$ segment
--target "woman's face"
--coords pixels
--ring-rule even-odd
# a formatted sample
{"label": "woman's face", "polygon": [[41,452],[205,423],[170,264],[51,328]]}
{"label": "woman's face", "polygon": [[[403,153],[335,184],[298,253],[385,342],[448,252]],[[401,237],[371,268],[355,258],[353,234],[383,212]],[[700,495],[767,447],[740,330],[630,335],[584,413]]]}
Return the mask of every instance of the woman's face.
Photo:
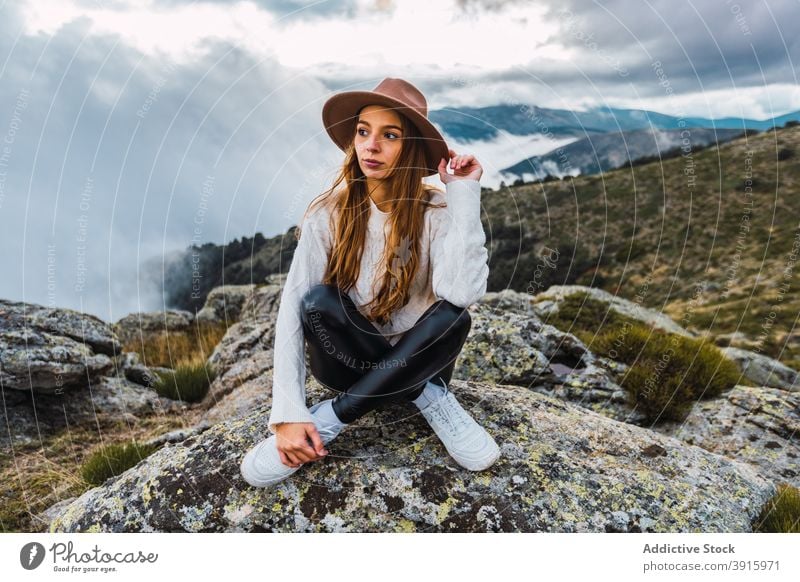
{"label": "woman's face", "polygon": [[[403,137],[400,117],[398,113],[381,105],[370,105],[361,110],[358,118],[354,142],[360,167],[365,176],[372,178],[383,178],[389,175],[400,155]],[[379,164],[370,164],[366,160],[376,160]]]}

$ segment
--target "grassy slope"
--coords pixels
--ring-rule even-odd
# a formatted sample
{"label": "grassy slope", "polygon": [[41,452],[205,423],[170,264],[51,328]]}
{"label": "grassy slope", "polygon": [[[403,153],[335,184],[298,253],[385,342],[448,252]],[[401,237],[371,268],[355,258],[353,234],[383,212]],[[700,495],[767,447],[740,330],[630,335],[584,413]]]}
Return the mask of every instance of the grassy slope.
{"label": "grassy slope", "polygon": [[[600,287],[633,301],[639,295],[644,305],[661,310],[691,329],[718,334],[739,331],[758,341],[765,321],[772,321],[761,351],[787,362],[800,358],[797,342],[781,345],[800,312],[797,273],[789,256],[800,224],[800,200],[797,195],[800,166],[800,126],[755,135],[686,156],[588,177],[513,187],[483,195],[485,225],[491,253],[490,290],[510,288],[535,292],[550,285],[577,283]],[[554,269],[539,256],[543,247],[559,250]],[[752,171],[752,198],[745,195],[746,172]],[[695,180],[692,189],[685,171],[693,171]],[[749,231],[740,231],[741,224],[749,224]],[[749,222],[741,222],[749,209]],[[789,288],[778,292],[784,282]],[[696,290],[705,281],[705,290]]]}

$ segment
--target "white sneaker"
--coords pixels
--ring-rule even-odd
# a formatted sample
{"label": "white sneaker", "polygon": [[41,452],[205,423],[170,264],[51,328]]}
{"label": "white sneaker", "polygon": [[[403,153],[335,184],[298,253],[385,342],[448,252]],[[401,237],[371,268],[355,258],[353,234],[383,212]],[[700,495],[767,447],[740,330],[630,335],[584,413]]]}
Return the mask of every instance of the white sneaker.
{"label": "white sneaker", "polygon": [[450,455],[463,467],[472,471],[486,470],[501,456],[499,447],[491,435],[472,418],[460,405],[453,394],[447,388],[436,385],[441,389],[442,393],[440,397],[421,410],[421,412],[442,442]]}
{"label": "white sneaker", "polygon": [[276,446],[277,436],[273,434],[266,439],[261,441],[248,451],[240,465],[240,472],[245,481],[253,487],[269,487],[287,478],[300,469],[303,465],[296,467],[290,467],[283,464]]}
{"label": "white sneaker", "polygon": [[[250,449],[243,459],[240,465],[240,472],[245,481],[253,487],[268,487],[287,478],[303,467],[305,463],[297,467],[286,466],[281,460],[277,447],[277,436],[273,434],[260,442]],[[309,410],[314,416],[314,421],[322,441],[326,445],[335,438],[347,424],[340,422],[333,412],[328,399],[313,405]],[[324,405],[325,407],[319,413],[313,414]]]}

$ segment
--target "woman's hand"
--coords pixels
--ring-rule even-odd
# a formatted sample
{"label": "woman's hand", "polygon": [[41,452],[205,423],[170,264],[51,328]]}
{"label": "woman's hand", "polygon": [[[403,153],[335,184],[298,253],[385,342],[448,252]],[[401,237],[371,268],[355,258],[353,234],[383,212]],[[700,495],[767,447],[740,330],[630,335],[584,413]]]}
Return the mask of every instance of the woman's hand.
{"label": "woman's hand", "polygon": [[449,149],[450,161],[450,168],[455,171],[452,175],[447,173],[447,164],[444,158],[441,159],[438,169],[440,178],[445,185],[454,180],[464,179],[480,181],[483,171],[482,167],[476,158],[472,155],[467,154],[458,156],[454,150]]}
{"label": "woman's hand", "polygon": [[[277,441],[276,445],[282,464],[291,467],[298,467],[304,463],[321,459],[329,453],[324,446],[315,424],[311,423],[302,423],[291,422],[277,424],[275,428]],[[307,442],[310,438],[313,447]]]}

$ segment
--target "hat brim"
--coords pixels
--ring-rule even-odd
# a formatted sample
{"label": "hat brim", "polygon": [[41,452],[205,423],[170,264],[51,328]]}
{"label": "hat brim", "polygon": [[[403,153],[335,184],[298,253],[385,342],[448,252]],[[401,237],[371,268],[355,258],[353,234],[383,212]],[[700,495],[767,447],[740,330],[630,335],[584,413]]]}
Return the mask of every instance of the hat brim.
{"label": "hat brim", "polygon": [[443,136],[430,121],[416,110],[397,100],[379,93],[367,91],[349,91],[336,94],[327,100],[322,109],[323,123],[328,134],[334,142],[341,150],[345,151],[354,138],[358,111],[366,105],[383,105],[405,115],[417,127],[424,145],[426,162],[427,176],[438,173],[438,167],[441,159],[449,160],[449,149]]}

